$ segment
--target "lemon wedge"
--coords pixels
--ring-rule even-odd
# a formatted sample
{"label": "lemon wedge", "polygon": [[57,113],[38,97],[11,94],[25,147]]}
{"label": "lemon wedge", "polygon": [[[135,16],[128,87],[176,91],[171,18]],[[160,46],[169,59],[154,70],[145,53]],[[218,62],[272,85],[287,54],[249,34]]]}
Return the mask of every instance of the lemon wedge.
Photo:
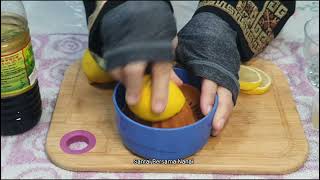
{"label": "lemon wedge", "polygon": [[258,87],[259,87],[262,82],[262,78],[259,72],[257,71],[253,68],[248,66],[242,65],[241,64],[239,74],[239,78],[240,90],[252,90]]}
{"label": "lemon wedge", "polygon": [[86,49],[83,56],[81,64],[84,72],[90,83],[108,83],[114,81],[110,74],[102,69],[97,63],[95,59],[93,57],[88,49]]}
{"label": "lemon wedge", "polygon": [[162,113],[159,114],[153,113],[151,105],[151,95],[152,87],[151,76],[149,75],[145,75],[144,78],[142,90],[139,102],[137,104],[128,106],[131,111],[137,116],[142,119],[146,121],[151,121],[153,122],[166,120],[170,118],[180,112],[186,102],[185,96],[184,95],[178,86],[172,81],[169,82],[168,97],[167,105],[165,109]]}
{"label": "lemon wedge", "polygon": [[270,76],[263,71],[257,68],[254,68],[260,75],[262,78],[262,82],[259,87],[256,88],[252,90],[242,90],[240,91],[246,94],[258,95],[266,93],[270,88],[272,83],[272,80]]}

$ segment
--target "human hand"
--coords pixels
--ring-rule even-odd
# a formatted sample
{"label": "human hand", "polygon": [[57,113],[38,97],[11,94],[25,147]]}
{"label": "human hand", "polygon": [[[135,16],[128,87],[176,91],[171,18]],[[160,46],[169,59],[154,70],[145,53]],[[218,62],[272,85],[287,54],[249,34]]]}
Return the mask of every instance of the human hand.
{"label": "human hand", "polygon": [[231,28],[227,22],[212,13],[206,12],[201,12],[192,17],[192,19],[182,28],[178,34],[179,42],[176,51],[177,57],[177,61],[192,72],[195,75],[203,78],[201,90],[200,108],[203,114],[207,115],[212,108],[216,94],[219,96],[218,108],[212,123],[212,135],[217,136],[221,131],[226,123],[232,112],[233,108],[236,103],[239,92],[238,72],[240,67],[241,58],[237,46],[237,33]]}
{"label": "human hand", "polygon": [[210,80],[204,79],[203,79],[201,88],[200,105],[201,110],[204,115],[206,115],[211,111],[215,101],[216,95],[216,93],[219,97],[219,99],[217,109],[214,117],[212,120],[212,125],[213,129],[211,134],[216,137],[222,130],[225,124],[229,118],[232,112],[234,105],[232,98],[232,93],[227,89],[221,86],[219,86],[214,82]]}
{"label": "human hand", "polygon": [[[128,105],[134,105],[140,100],[140,93],[142,86],[146,68],[150,63],[152,82],[152,110],[156,113],[160,113],[164,111],[167,101],[169,81],[170,77],[175,77],[172,73],[172,62],[174,58],[173,53],[172,39],[176,36],[176,25],[174,16],[169,3],[164,1],[151,2],[145,1],[134,2],[130,1],[126,1],[121,4],[108,11],[103,11],[100,19],[96,22],[97,30],[91,32],[92,36],[91,42],[92,48],[99,57],[97,61],[101,68],[109,72],[115,80],[122,82],[126,88],[126,101]],[[112,4],[118,4],[115,2],[109,2]],[[97,40],[101,45],[97,44]]]}
{"label": "human hand", "polygon": [[[152,108],[153,112],[158,113],[163,112],[166,106],[168,97],[168,92],[169,80],[173,80],[177,85],[182,85],[183,83],[181,79],[176,75],[172,68],[173,67],[172,63],[168,62],[156,62],[152,64],[151,78],[152,76]],[[142,88],[143,78],[147,64],[143,59],[139,61],[135,61],[126,65],[123,67],[119,67],[115,69],[110,72],[113,77],[117,80],[123,83],[126,88],[126,96],[125,98],[128,105],[134,105],[139,102],[140,97],[140,93]],[[178,42],[177,36],[172,41],[173,52],[174,52]]]}
{"label": "human hand", "polygon": [[[179,85],[183,83],[174,72],[172,69],[172,64],[169,62],[158,62],[153,64],[152,65],[152,69],[151,73],[152,81],[152,108],[153,112],[158,113],[163,112],[167,104],[169,80],[172,80]],[[137,61],[133,63],[127,64],[126,66],[117,68],[110,72],[113,77],[123,83],[126,88],[126,96],[125,98],[128,105],[134,105],[139,102],[141,94],[140,93],[143,85],[143,81],[144,73],[148,63],[142,60],[141,61]]]}

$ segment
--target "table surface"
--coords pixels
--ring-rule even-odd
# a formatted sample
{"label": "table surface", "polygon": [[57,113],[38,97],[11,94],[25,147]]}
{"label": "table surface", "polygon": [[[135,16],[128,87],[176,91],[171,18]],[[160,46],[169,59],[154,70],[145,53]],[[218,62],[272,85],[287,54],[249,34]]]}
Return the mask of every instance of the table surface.
{"label": "table surface", "polygon": [[[35,54],[38,71],[38,76],[43,104],[43,113],[39,124],[32,130],[21,135],[10,137],[1,137],[1,178],[52,178],[56,179],[63,178],[72,179],[103,178],[111,178],[130,179],[137,178],[141,179],[148,178],[256,178],[319,178],[319,131],[312,128],[311,115],[311,108],[313,97],[316,91],[307,80],[304,71],[306,66],[302,51],[303,43],[303,27],[305,22],[314,16],[319,15],[319,2],[313,1],[298,1],[295,14],[288,22],[280,34],[268,47],[260,56],[271,61],[281,68],[288,79],[297,108],[299,114],[302,122],[305,133],[309,143],[310,151],[308,159],[302,168],[295,172],[290,174],[278,176],[261,175],[257,176],[249,175],[196,174],[149,173],[99,173],[73,172],[64,170],[56,166],[50,162],[45,152],[45,142],[56,100],[64,73],[68,66],[81,57],[83,52],[87,47],[87,31],[84,16],[84,11],[81,2],[73,1],[39,2],[41,1],[24,1],[29,20],[32,37],[32,42]],[[196,2],[188,2],[181,1],[173,3],[176,15],[179,30],[190,18],[197,4]],[[55,23],[54,27],[51,23],[53,19]],[[58,9],[60,13],[56,13]]]}

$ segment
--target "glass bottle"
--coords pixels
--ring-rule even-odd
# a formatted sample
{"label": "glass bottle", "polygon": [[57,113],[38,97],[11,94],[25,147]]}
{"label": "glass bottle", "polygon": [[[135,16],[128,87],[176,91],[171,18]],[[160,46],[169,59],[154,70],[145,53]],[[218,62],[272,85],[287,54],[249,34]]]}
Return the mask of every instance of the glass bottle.
{"label": "glass bottle", "polygon": [[38,82],[34,56],[31,41],[27,18],[23,4],[21,1],[1,1],[1,136],[14,135],[23,133],[33,128],[39,122],[42,112],[42,105]]}

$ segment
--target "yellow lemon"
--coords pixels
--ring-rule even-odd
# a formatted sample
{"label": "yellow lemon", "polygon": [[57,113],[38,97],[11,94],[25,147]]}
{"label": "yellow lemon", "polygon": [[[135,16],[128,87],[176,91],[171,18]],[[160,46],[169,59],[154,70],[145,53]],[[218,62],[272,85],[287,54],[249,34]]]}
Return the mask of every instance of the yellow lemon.
{"label": "yellow lemon", "polygon": [[258,95],[266,93],[270,88],[272,83],[272,80],[270,76],[263,71],[257,68],[253,68],[261,75],[262,79],[262,82],[259,87],[256,88],[252,90],[242,90],[240,91],[246,94],[257,95]]}
{"label": "yellow lemon", "polygon": [[178,86],[172,81],[169,82],[168,97],[167,105],[165,109],[162,113],[159,114],[153,113],[151,105],[151,95],[152,87],[151,76],[149,75],[145,75],[140,99],[138,103],[135,105],[129,106],[129,109],[136,115],[140,118],[147,121],[151,121],[153,122],[166,120],[178,113],[180,112],[186,101],[184,94],[182,92]]}
{"label": "yellow lemon", "polygon": [[242,65],[240,67],[239,75],[239,79],[240,89],[243,90],[251,90],[256,88],[259,87],[262,82],[262,78],[260,74],[253,68],[248,66]]}
{"label": "yellow lemon", "polygon": [[108,83],[113,81],[113,79],[109,73],[105,71],[100,67],[92,56],[89,50],[87,49],[84,53],[82,60],[82,68],[85,74],[89,81],[96,83]]}

